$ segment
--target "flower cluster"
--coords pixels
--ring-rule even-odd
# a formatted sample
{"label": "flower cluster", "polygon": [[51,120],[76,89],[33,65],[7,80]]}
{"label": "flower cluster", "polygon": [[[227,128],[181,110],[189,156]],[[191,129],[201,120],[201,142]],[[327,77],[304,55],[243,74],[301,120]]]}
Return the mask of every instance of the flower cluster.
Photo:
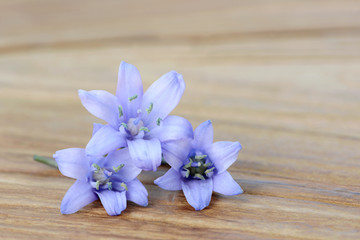
{"label": "flower cluster", "polygon": [[85,149],[73,148],[56,151],[54,157],[62,174],[76,180],[65,195],[61,205],[61,211],[64,215],[73,213],[95,200],[99,199],[109,215],[119,215],[126,207],[128,200],[142,206],[148,206],[148,192],[137,178],[141,171],[156,171],[163,159],[171,166],[170,170],[163,176],[155,180],[155,184],[166,190],[182,190],[189,204],[197,210],[201,210],[209,205],[213,191],[227,195],[233,195],[243,193],[241,188],[226,170],[236,159],[241,147],[239,142],[219,142],[213,143],[213,129],[211,121],[204,122],[194,131],[189,121],[179,116],[169,116],[170,112],[177,106],[183,94],[185,87],[184,80],[178,72],[172,71],[164,75],[150,86],[148,90],[144,93],[139,71],[132,65],[122,62],[119,68],[117,91],[115,95],[103,90],[97,90],[89,91],[79,90],[79,96],[84,107],[93,115],[105,121],[105,125],[95,123],[92,137]]}

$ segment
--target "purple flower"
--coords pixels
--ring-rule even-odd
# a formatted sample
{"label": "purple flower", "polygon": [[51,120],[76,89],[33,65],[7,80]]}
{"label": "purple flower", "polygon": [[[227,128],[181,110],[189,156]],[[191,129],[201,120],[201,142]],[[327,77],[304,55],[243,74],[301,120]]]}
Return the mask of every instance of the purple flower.
{"label": "purple flower", "polygon": [[90,157],[85,154],[85,149],[77,148],[71,148],[58,151],[53,155],[62,174],[68,177],[77,179],[67,192],[64,197],[61,204],[61,214],[71,214],[76,212],[85,206],[98,199],[99,199],[109,215],[118,215],[127,207],[127,200],[132,201],[141,206],[147,206],[148,202],[147,198],[148,194],[144,186],[136,177],[142,170],[137,168],[132,162],[127,149],[123,149],[112,152],[105,157]]}
{"label": "purple flower", "polygon": [[185,84],[181,75],[174,71],[172,71],[164,75],[150,86],[148,90],[143,94],[143,88],[141,78],[138,70],[132,65],[122,62],[119,68],[117,92],[115,96],[106,91],[100,90],[87,91],[79,90],[79,95],[82,103],[87,110],[93,115],[106,121],[108,124],[101,127],[91,139],[86,147],[86,154],[94,156],[101,156],[122,147],[128,147],[131,158],[134,160],[136,166],[144,170],[151,170],[156,171],[157,167],[161,164],[162,154],[162,145],[168,141],[192,137],[192,133],[191,124],[185,119],[180,117],[167,115],[176,107],[182,96],[185,88]]}
{"label": "purple flower", "polygon": [[188,139],[167,142],[163,147],[163,154],[165,159],[172,168],[162,176],[154,181],[157,185],[166,190],[183,190],[185,196],[189,204],[197,210],[201,210],[209,205],[213,191],[226,195],[232,195],[241,194],[243,191],[239,185],[235,182],[227,170],[232,163],[236,161],[238,153],[241,149],[240,142],[229,142],[223,141],[213,143],[213,129],[211,121],[206,121],[199,126],[194,132],[194,139],[189,141]]}

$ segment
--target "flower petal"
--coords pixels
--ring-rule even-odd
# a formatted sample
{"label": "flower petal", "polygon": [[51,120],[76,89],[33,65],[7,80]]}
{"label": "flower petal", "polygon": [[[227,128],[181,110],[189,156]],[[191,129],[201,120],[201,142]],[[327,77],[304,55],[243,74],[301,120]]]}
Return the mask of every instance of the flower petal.
{"label": "flower petal", "polygon": [[102,156],[111,152],[121,147],[125,147],[126,145],[126,139],[125,135],[114,129],[110,126],[106,125],[96,132],[96,133],[90,140],[86,147],[86,152],[88,155],[97,156]]}
{"label": "flower petal", "polygon": [[148,193],[145,187],[144,186],[138,179],[134,179],[133,181],[129,182],[126,183],[128,188],[128,191],[126,191],[126,195],[127,199],[141,206],[145,206],[144,207],[148,205]]}
{"label": "flower petal", "polygon": [[204,180],[191,180],[182,182],[182,188],[187,201],[191,206],[195,208],[195,210],[201,210],[208,206],[210,202],[212,194],[213,188],[213,182],[211,178]]}
{"label": "flower petal", "polygon": [[160,141],[157,139],[143,140],[145,139],[135,139],[137,140],[127,141],[130,155],[134,162],[137,167],[147,171],[151,170],[156,171],[157,167],[161,164],[161,148]]}
{"label": "flower petal", "polygon": [[85,149],[77,148],[67,148],[69,149],[65,149],[57,151],[53,156],[55,159],[58,165],[59,171],[65,176],[76,179],[82,180],[86,181],[88,173],[90,164],[88,159],[87,158],[85,153]]}
{"label": "flower petal", "polygon": [[165,160],[174,170],[178,171],[182,166],[187,159],[189,152],[190,154],[191,146],[191,139],[180,139],[182,140],[170,141],[169,141],[162,143],[162,153]]}
{"label": "flower petal", "polygon": [[[140,74],[136,67],[132,65],[125,62],[121,62],[119,69],[118,76],[118,81],[116,94],[123,109],[123,111],[127,120],[132,117],[137,117],[137,110],[139,109],[143,94],[143,87]],[[138,97],[130,102],[128,99],[136,95]]]}
{"label": "flower petal", "polygon": [[112,169],[114,166],[115,168],[124,163],[124,167],[119,170],[116,174],[112,176],[112,180],[113,179],[120,182],[129,182],[136,178],[140,173],[141,169],[135,166],[134,162],[133,162],[129,153],[128,148],[124,148],[126,149],[121,149],[113,152],[111,153],[106,157],[104,167],[107,168]]}
{"label": "flower petal", "polygon": [[193,132],[191,123],[186,119],[178,116],[169,116],[164,119],[165,120],[160,122],[160,126],[157,126],[152,129],[148,134],[147,132],[147,137],[152,138],[157,138],[162,142],[172,140],[176,140],[184,138],[193,138]]}
{"label": "flower petal", "polygon": [[237,158],[238,154],[242,147],[241,146],[239,142],[235,142],[221,141],[222,142],[217,142],[212,144],[206,151],[206,152],[210,159],[214,164],[219,174],[227,170],[227,168],[235,162]]}
{"label": "flower petal", "polygon": [[69,189],[65,195],[62,201],[61,206],[61,213],[64,214],[71,214],[76,212],[85,206],[98,199],[98,198],[94,192],[93,193],[93,189],[90,185],[90,184],[84,181],[77,180]]}
{"label": "flower petal", "polygon": [[155,184],[162,188],[166,190],[180,190],[182,189],[181,180],[181,174],[172,168],[170,168],[164,175],[158,178],[154,181]]}
{"label": "flower petal", "polygon": [[226,171],[220,174],[216,174],[213,178],[214,191],[225,195],[235,195],[243,193],[243,191],[241,187],[239,185],[232,177],[228,171]]}
{"label": "flower petal", "polygon": [[194,149],[204,150],[204,148],[205,148],[213,143],[213,128],[212,124],[210,120],[204,122],[197,127],[194,132],[194,141],[193,143]]}
{"label": "flower petal", "polygon": [[106,211],[110,216],[120,215],[123,210],[126,209],[127,204],[126,199],[126,195],[125,191],[121,192],[115,191],[105,190],[100,192],[96,192],[96,193],[100,199],[100,200]]}
{"label": "flower petal", "polygon": [[93,90],[91,91],[79,90],[78,93],[81,101],[83,105],[90,113],[99,118],[104,120],[108,123],[115,128],[118,128],[119,122],[119,115],[117,98],[109,92],[102,90]]}
{"label": "flower petal", "polygon": [[103,124],[97,123],[93,123],[93,131],[92,136],[94,136],[96,132],[104,126]]}
{"label": "flower petal", "polygon": [[[145,93],[141,105],[142,115],[142,119],[147,127],[150,129],[155,126],[158,118],[165,119],[170,112],[176,107],[180,100],[183,94],[185,88],[185,84],[183,79],[181,75],[174,71],[171,71],[163,76],[153,83]],[[149,113],[146,111],[152,103],[153,105],[152,111]]]}

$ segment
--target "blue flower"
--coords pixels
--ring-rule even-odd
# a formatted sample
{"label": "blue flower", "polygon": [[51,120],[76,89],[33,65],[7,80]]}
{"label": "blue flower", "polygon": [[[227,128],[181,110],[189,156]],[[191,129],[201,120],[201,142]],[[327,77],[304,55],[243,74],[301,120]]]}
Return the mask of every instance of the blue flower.
{"label": "blue flower", "polygon": [[127,149],[123,149],[112,152],[105,157],[90,157],[85,154],[85,149],[77,148],[71,148],[58,151],[53,155],[62,174],[68,177],[76,179],[76,182],[72,185],[63,198],[61,205],[61,214],[71,214],[76,212],[85,206],[99,198],[106,211],[110,215],[118,215],[127,207],[127,199],[139,205],[144,206],[148,206],[147,191],[143,185],[136,177],[142,170],[137,168],[132,162]]}
{"label": "blue flower", "polygon": [[162,176],[154,181],[157,185],[166,190],[183,190],[185,196],[189,204],[197,210],[201,210],[209,205],[213,191],[226,195],[232,195],[241,194],[243,191],[239,185],[232,178],[227,169],[237,159],[238,153],[241,149],[240,142],[231,142],[223,141],[213,143],[213,129],[211,121],[206,121],[199,126],[194,132],[194,140],[185,139],[167,142],[163,147],[163,154],[165,159],[172,168]]}
{"label": "blue flower", "polygon": [[143,88],[141,78],[138,70],[132,65],[122,62],[119,68],[117,92],[115,96],[106,91],[100,90],[87,91],[79,90],[79,96],[84,107],[93,115],[106,121],[108,124],[101,127],[92,138],[86,147],[86,154],[94,156],[101,156],[122,147],[128,147],[130,155],[136,166],[146,171],[151,170],[156,171],[157,167],[161,164],[162,154],[162,144],[168,141],[192,137],[192,132],[191,125],[185,118],[167,115],[176,107],[182,96],[185,88],[185,84],[181,75],[174,71],[172,71],[164,75],[150,86],[148,90],[143,94]]}

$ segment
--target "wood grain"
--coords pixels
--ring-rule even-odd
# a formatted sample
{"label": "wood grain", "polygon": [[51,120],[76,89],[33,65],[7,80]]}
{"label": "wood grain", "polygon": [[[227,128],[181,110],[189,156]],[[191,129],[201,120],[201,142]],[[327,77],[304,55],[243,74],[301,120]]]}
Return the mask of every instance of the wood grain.
{"label": "wood grain", "polygon": [[[120,239],[360,239],[360,2],[355,0],[329,1],[322,0],[302,1],[288,0],[194,1],[75,1],[15,0],[0,2],[0,239],[7,239]],[[73,182],[56,171],[33,161],[32,154],[51,156],[56,150],[72,147],[84,147],[91,136],[93,122],[99,122],[83,108],[77,96],[77,89],[103,89],[114,93],[117,79],[117,69],[121,59],[138,66],[146,88],[164,73],[173,69],[183,74],[187,87],[181,102],[173,113],[188,118],[194,127],[208,119],[213,119],[216,140],[240,141],[244,147],[237,161],[230,169],[232,176],[244,189],[244,194],[237,196],[225,196],[214,194],[210,206],[197,213],[188,205],[182,193],[162,190],[153,184],[153,180],[165,173],[167,167],[161,167],[158,172],[144,172],[140,177],[149,192],[149,207],[143,208],[131,203],[119,217],[109,217],[98,201],[71,215],[61,215],[59,209],[62,197]]]}

